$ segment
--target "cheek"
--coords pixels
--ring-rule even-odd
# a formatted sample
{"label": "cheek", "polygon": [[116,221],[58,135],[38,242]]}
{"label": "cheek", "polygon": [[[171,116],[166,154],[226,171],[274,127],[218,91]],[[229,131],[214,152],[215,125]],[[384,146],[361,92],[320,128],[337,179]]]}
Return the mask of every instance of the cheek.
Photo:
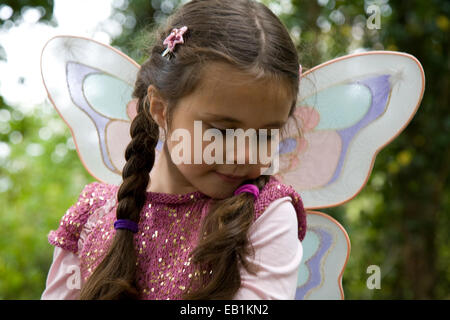
{"label": "cheek", "polygon": [[[193,132],[188,144],[184,144],[183,141],[167,141],[168,148],[171,159],[174,164],[178,169],[187,179],[192,181],[210,174],[214,171],[217,165],[215,164],[207,164],[203,159],[201,151],[200,154],[200,159],[201,163],[197,164],[194,163],[194,137]],[[203,151],[210,142],[204,142],[199,144]],[[190,158],[188,154],[184,155],[184,150],[190,151]],[[176,163],[177,158],[181,163]],[[185,161],[185,159],[190,159],[190,161]]]}
{"label": "cheek", "polygon": [[[213,170],[215,164],[208,165],[203,158],[206,148],[215,140],[209,141],[204,141],[203,136],[208,127],[204,122],[197,124],[197,128],[194,128],[194,122],[192,119],[192,124],[188,121],[178,123],[179,127],[178,131],[170,133],[166,140],[169,152],[171,154],[172,160],[175,164],[174,157],[178,159],[182,158],[183,160],[181,164],[177,164],[177,166],[193,166],[195,171],[198,172]],[[197,151],[197,164],[195,164],[195,151]]]}
{"label": "cheek", "polygon": [[[213,171],[216,166],[215,164],[208,165],[204,162],[202,152],[211,142],[202,139],[204,133],[208,128],[207,124],[192,117],[191,114],[196,113],[191,110],[183,110],[179,109],[174,115],[171,125],[172,130],[166,138],[167,147],[169,152],[169,157],[171,157],[174,164],[183,175],[189,179],[196,179],[204,176]],[[198,139],[197,143],[200,148],[200,164],[194,164],[195,139]],[[173,134],[176,129],[182,129],[177,132],[177,136]],[[177,164],[174,160],[174,157],[179,160]],[[184,155],[184,150],[187,150],[186,155]]]}

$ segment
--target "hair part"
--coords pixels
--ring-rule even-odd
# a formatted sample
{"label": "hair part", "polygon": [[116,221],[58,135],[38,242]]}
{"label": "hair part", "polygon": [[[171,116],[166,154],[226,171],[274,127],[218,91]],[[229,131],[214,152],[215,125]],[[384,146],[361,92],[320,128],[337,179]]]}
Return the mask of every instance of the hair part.
{"label": "hair part", "polygon": [[[149,176],[155,160],[155,148],[159,138],[159,127],[149,113],[147,94],[148,87],[153,84],[168,103],[168,126],[179,99],[197,89],[203,69],[209,62],[224,62],[257,79],[268,79],[286,84],[286,88],[291,91],[293,102],[288,116],[292,117],[297,101],[299,78],[299,64],[297,51],[284,25],[265,5],[252,0],[193,0],[180,7],[171,17],[150,35],[157,41],[150,47],[150,58],[140,67],[132,96],[138,99],[136,116],[131,123],[130,134],[132,139],[125,151],[126,163],[122,172],[123,182],[118,191],[117,219],[130,219],[138,223],[145,202]],[[181,298],[187,300],[232,299],[241,286],[240,267],[244,267],[251,273],[258,272],[247,258],[255,253],[248,240],[248,231],[254,219],[254,196],[246,192],[226,199],[214,201],[200,228],[199,242],[190,254],[193,264],[206,266],[213,271],[211,275],[200,274],[200,287],[193,289],[192,283]],[[80,299],[139,299],[139,292],[136,282],[136,254],[134,246],[134,235],[131,231],[118,229],[106,255],[81,289]],[[174,53],[175,57],[169,60],[161,55],[164,50],[163,41],[173,28],[179,28],[185,25],[189,27],[184,44],[175,48]],[[269,180],[270,176],[262,175],[256,179],[243,182],[254,184],[261,190]],[[300,130],[295,122],[300,136]]]}

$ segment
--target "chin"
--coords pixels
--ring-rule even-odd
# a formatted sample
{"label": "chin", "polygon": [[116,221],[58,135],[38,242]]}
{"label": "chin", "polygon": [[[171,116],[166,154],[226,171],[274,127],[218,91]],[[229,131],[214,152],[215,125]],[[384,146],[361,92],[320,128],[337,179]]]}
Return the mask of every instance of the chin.
{"label": "chin", "polygon": [[201,192],[205,194],[209,197],[214,199],[221,200],[225,199],[231,196],[229,192],[227,192],[224,190],[220,191],[213,191],[203,192],[203,191]]}
{"label": "chin", "polygon": [[220,200],[228,198],[233,196],[234,190],[242,183],[238,182],[233,183],[221,181],[213,171],[212,171],[210,175],[198,180],[192,184],[201,192],[211,198]]}
{"label": "chin", "polygon": [[[203,188],[199,188],[200,191],[205,194],[209,197],[220,200],[225,199],[232,196],[234,191],[236,188],[227,184],[218,182],[217,180],[209,180],[205,185],[204,183]],[[209,186],[205,188],[204,186]],[[215,179],[217,179],[216,176]]]}

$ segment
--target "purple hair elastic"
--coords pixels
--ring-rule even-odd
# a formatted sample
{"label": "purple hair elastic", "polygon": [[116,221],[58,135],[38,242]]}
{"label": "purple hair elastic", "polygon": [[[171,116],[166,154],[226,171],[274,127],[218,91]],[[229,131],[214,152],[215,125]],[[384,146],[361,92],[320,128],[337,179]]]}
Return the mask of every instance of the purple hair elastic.
{"label": "purple hair elastic", "polygon": [[127,229],[133,232],[133,233],[137,233],[138,229],[138,224],[135,222],[131,220],[127,219],[119,219],[114,222],[114,228],[117,229]]}
{"label": "purple hair elastic", "polygon": [[234,191],[234,195],[237,195],[243,192],[248,192],[254,194],[254,195],[256,199],[259,195],[259,191],[258,187],[253,184],[245,184],[241,186]]}

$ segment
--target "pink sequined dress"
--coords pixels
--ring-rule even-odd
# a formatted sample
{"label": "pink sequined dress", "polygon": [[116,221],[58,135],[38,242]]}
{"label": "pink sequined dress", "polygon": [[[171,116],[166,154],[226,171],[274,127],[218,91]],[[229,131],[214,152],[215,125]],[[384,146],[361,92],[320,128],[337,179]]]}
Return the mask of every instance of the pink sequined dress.
{"label": "pink sequined dress", "polygon": [[[207,213],[211,199],[199,191],[182,195],[148,192],[146,202],[140,216],[139,231],[135,235],[135,247],[137,255],[137,283],[142,299],[180,299],[192,280],[192,288],[196,288],[196,282],[200,273],[210,275],[214,270],[196,269],[190,260],[189,253],[194,249],[199,238],[199,226]],[[260,269],[257,276],[249,275],[242,267],[241,278],[241,288],[234,299],[294,299],[298,269],[302,256],[301,242],[306,234],[306,217],[300,195],[290,186],[284,185],[272,176],[260,193],[254,204],[254,222],[249,231],[249,238],[255,250],[254,262]],[[47,279],[47,287],[41,299],[76,299],[79,290],[68,289],[65,282],[69,274],[66,269],[74,270],[67,265],[74,264],[80,271],[82,284],[91,275],[107,251],[115,233],[113,224],[116,219],[117,203],[116,199],[118,186],[95,182],[85,186],[76,204],[69,208],[61,220],[58,229],[50,231],[48,237],[49,243],[55,246],[54,260]]]}

